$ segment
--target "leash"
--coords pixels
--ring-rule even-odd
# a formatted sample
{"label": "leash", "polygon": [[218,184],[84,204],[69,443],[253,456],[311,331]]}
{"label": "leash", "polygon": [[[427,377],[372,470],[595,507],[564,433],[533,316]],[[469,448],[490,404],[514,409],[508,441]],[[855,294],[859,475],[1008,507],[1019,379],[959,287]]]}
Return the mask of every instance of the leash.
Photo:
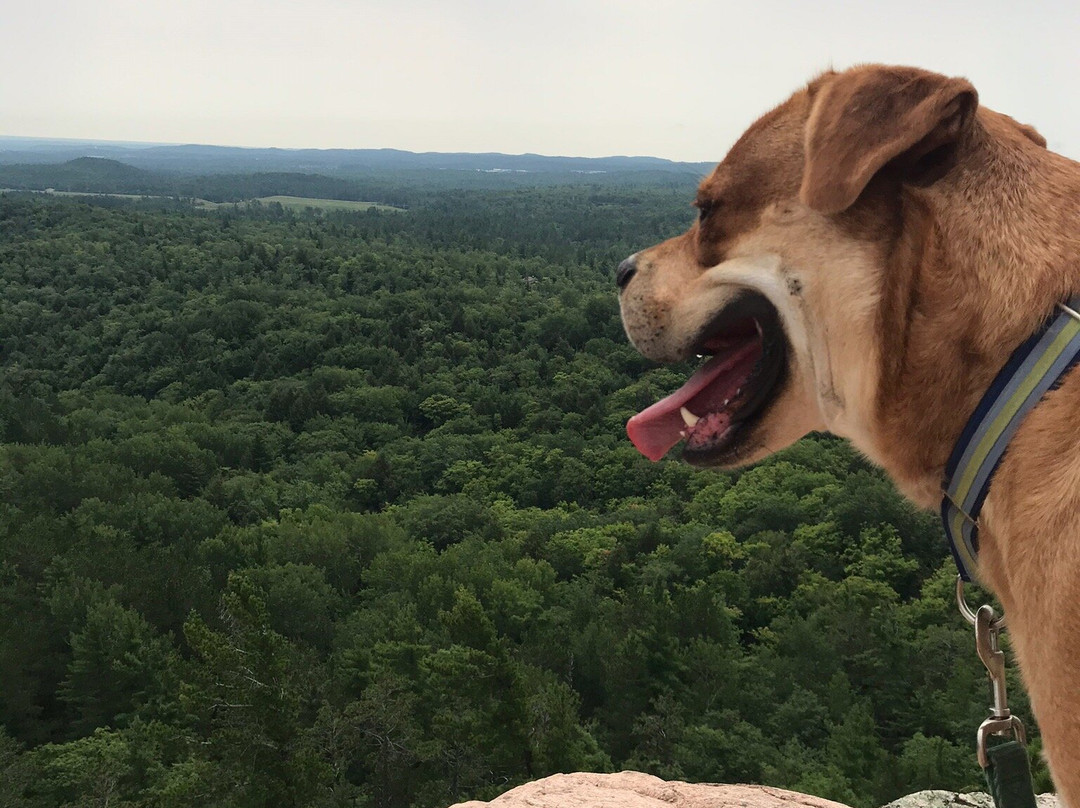
{"label": "leash", "polygon": [[1036,808],[1023,722],[1008,709],[1005,674],[1005,657],[999,646],[1000,634],[1005,628],[1005,616],[998,617],[991,606],[985,604],[973,612],[964,597],[964,584],[974,579],[978,550],[978,519],[994,474],[1023,419],[1080,359],[1080,294],[1057,306],[1059,312],[1015,350],[993,381],[969,419],[948,461],[940,515],[958,571],[956,596],[960,612],[975,629],[977,652],[987,671],[993,697],[989,716],[977,730],[976,747],[978,760],[997,808]]}
{"label": "leash", "polygon": [[956,589],[957,603],[961,613],[975,629],[977,652],[986,669],[991,688],[992,700],[989,717],[980,725],[976,734],[977,759],[984,772],[991,795],[997,808],[1036,808],[1036,802],[1026,747],[1026,731],[1020,718],[1012,714],[1008,706],[1005,673],[1005,657],[1000,648],[1000,634],[1005,628],[1005,615],[998,617],[991,606],[984,604],[973,612],[964,598],[964,579],[958,575]]}

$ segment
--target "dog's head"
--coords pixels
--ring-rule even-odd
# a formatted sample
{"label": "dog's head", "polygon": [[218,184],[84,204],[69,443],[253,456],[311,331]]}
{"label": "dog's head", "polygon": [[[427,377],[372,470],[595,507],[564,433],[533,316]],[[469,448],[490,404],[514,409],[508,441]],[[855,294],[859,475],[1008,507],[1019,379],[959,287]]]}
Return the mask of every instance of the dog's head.
{"label": "dog's head", "polygon": [[[697,191],[698,220],[686,233],[631,256],[620,265],[617,277],[623,321],[630,340],[643,355],[661,362],[683,361],[699,354],[710,357],[679,391],[634,417],[627,429],[641,452],[656,460],[685,438],[684,458],[696,464],[728,467],[754,461],[819,428],[849,437],[874,456],[873,426],[882,373],[902,360],[903,346],[882,344],[889,325],[886,298],[909,301],[918,282],[910,271],[892,272],[897,261],[914,267],[932,217],[920,208],[920,194],[955,175],[978,139],[977,94],[969,82],[916,69],[873,65],[821,76],[753,124]],[[1017,138],[1038,141],[1037,133],[989,111],[1009,123]]]}

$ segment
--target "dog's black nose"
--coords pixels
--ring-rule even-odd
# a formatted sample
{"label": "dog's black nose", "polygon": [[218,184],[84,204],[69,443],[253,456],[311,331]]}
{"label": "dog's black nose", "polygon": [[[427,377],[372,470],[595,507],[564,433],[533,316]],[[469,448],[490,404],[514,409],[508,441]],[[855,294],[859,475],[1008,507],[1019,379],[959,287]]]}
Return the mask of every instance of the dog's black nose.
{"label": "dog's black nose", "polygon": [[635,256],[631,256],[620,263],[617,269],[616,278],[616,284],[621,289],[625,287],[636,273],[637,269]]}

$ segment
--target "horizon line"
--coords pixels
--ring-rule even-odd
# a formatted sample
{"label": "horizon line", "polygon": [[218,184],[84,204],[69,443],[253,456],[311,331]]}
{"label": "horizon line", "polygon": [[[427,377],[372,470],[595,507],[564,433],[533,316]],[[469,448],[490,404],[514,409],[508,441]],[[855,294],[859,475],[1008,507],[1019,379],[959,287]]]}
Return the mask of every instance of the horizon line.
{"label": "horizon line", "polygon": [[[591,156],[563,154],[547,154],[536,152],[467,151],[440,151],[436,150],[418,151],[393,147],[305,147],[251,146],[209,143],[187,142],[115,140],[92,138],[83,138],[0,134],[0,145],[5,141],[38,141],[56,143],[69,143],[73,145],[119,146],[152,148],[159,147],[201,147],[252,151],[269,150],[288,152],[316,151],[321,152],[344,151],[387,151],[418,155],[493,155],[511,157],[537,157],[547,159],[603,160],[610,159],[646,159],[686,165],[715,164],[716,160],[679,160],[651,155],[610,154],[599,156]],[[0,151],[10,151],[14,149],[0,149]]]}

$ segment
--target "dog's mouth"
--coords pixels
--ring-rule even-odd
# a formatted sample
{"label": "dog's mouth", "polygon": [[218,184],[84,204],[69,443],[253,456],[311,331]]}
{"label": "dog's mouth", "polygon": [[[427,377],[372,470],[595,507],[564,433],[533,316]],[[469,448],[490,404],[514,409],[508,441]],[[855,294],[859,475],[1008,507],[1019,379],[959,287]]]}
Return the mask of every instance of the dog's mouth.
{"label": "dog's mouth", "polygon": [[702,331],[691,353],[710,357],[680,389],[631,418],[627,425],[628,436],[638,450],[651,460],[657,461],[684,439],[683,459],[696,465],[720,465],[737,454],[740,440],[763,415],[779,393],[787,368],[787,341],[776,309],[761,293],[745,290],[725,306]]}

